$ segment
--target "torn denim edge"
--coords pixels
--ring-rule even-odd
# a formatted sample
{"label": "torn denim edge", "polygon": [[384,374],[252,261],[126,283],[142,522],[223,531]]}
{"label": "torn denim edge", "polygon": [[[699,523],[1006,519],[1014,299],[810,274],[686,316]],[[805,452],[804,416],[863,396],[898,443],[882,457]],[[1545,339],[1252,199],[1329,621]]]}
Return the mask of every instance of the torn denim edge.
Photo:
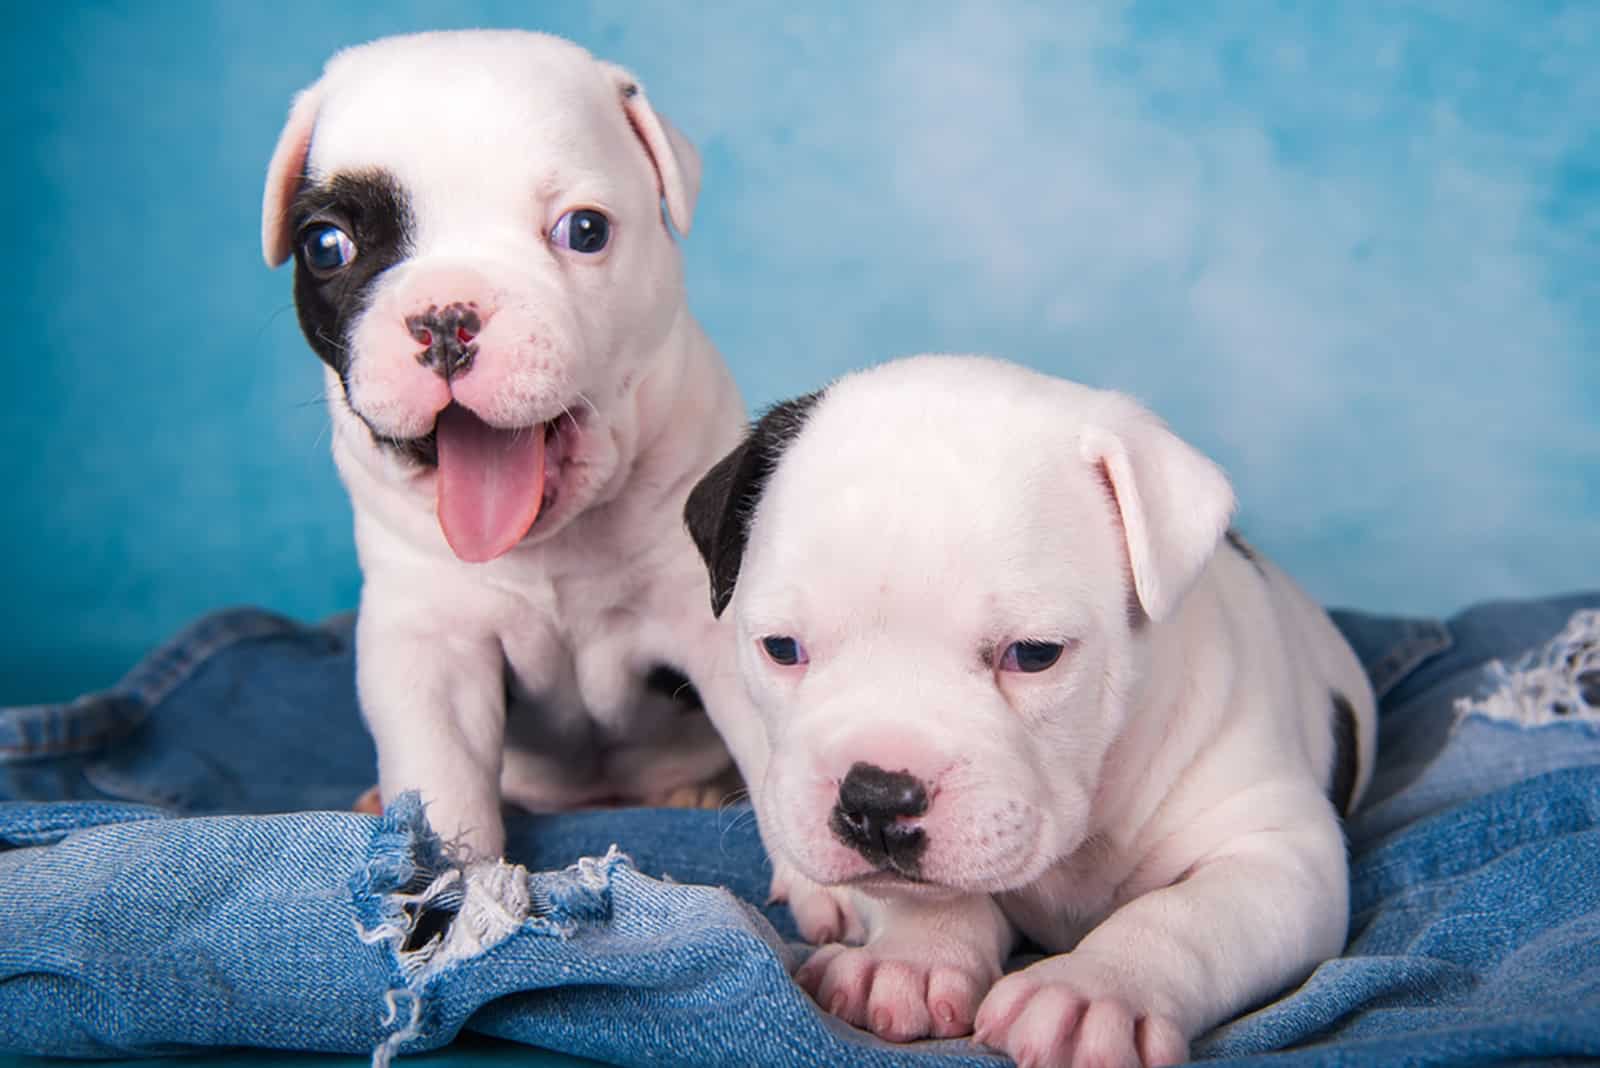
{"label": "torn denim edge", "polygon": [[1499,658],[1487,664],[1484,670],[1495,689],[1485,696],[1455,699],[1456,725],[1473,716],[1532,728],[1566,722],[1600,723],[1600,609],[1575,611],[1562,631],[1547,642],[1525,653],[1509,666]]}
{"label": "torn denim edge", "polygon": [[[466,860],[431,829],[418,793],[408,791],[387,807],[373,834],[367,865],[351,877],[356,934],[365,944],[387,943],[404,985],[385,991],[383,1027],[396,1027],[373,1049],[372,1068],[387,1068],[400,1047],[422,1035],[427,987],[437,976],[460,962],[475,959],[515,934],[524,931],[547,937],[569,938],[585,925],[604,922],[610,918],[612,879],[618,867],[631,867],[631,861],[614,843],[603,857],[583,858],[563,871],[535,873],[504,860]],[[437,919],[441,912],[448,916],[442,928],[419,945],[407,946],[425,915]]]}

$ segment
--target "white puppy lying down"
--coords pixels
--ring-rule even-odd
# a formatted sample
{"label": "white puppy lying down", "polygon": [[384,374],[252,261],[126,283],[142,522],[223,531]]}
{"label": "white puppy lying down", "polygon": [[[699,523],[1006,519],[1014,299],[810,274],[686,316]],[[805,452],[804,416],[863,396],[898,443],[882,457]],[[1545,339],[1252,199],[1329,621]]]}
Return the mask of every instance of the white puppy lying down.
{"label": "white puppy lying down", "polygon": [[[1347,868],[1340,818],[1358,799],[1374,762],[1374,699],[1358,661],[1320,607],[1227,529],[1235,501],[1224,473],[1132,400],[987,358],[924,356],[884,365],[772,409],[690,495],[685,517],[710,573],[714,611],[733,608],[740,669],[770,744],[765,780],[751,782],[758,816],[775,860],[832,889],[864,929],[863,946],[823,945],[796,976],[826,1009],[892,1040],[975,1033],[1024,1064],[1168,1064],[1185,1058],[1190,1038],[1291,984],[1341,949],[1347,928]],[[1026,939],[1052,955],[1002,979],[1002,961]]]}

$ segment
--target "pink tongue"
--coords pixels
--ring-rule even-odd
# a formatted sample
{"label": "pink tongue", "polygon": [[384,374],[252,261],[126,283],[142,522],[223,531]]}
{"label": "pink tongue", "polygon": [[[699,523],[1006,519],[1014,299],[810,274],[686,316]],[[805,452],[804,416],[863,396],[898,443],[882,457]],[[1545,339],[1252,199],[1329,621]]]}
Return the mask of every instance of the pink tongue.
{"label": "pink tongue", "polygon": [[436,431],[438,464],[437,515],[448,544],[462,561],[483,563],[505,553],[522,539],[539,515],[544,487],[545,429],[543,425],[511,431],[493,428],[462,406],[452,403],[439,414]]}

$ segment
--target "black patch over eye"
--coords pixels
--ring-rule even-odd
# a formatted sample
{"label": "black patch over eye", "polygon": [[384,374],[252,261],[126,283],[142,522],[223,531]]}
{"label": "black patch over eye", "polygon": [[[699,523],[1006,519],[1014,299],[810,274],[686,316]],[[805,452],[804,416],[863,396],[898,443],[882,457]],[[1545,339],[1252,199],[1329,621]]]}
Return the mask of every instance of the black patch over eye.
{"label": "black patch over eye", "polygon": [[768,636],[761,639],[761,644],[768,657],[776,664],[783,666],[792,666],[807,662],[808,658],[803,648],[795,638],[788,636]]}
{"label": "black patch over eye", "polygon": [[[296,225],[294,294],[297,313],[303,333],[316,353],[347,385],[352,353],[347,337],[356,317],[370,305],[373,288],[384,273],[410,255],[414,226],[409,195],[393,175],[381,169],[336,174],[324,180],[304,182],[290,211]],[[336,265],[341,259],[344,264],[327,271],[318,264]]]}
{"label": "black patch over eye", "polygon": [[1001,670],[1029,673],[1037,673],[1048,669],[1059,660],[1065,648],[1059,643],[1036,641],[1019,641],[1011,644],[1004,651],[999,666]]}
{"label": "black patch over eye", "polygon": [[585,254],[594,254],[604,249],[609,240],[610,223],[608,218],[601,212],[591,209],[577,209],[561,216],[551,234],[551,241],[557,246]]}
{"label": "black patch over eye", "polygon": [[301,242],[302,258],[307,268],[319,277],[325,277],[348,266],[356,257],[356,245],[349,235],[339,227],[328,224],[313,224],[304,232]]}

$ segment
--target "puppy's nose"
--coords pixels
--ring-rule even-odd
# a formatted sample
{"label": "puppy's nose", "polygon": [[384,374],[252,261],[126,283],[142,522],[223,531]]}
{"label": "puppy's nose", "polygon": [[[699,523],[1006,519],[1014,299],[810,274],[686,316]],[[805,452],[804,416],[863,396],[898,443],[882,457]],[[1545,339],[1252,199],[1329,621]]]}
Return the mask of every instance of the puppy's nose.
{"label": "puppy's nose", "polygon": [[863,762],[856,762],[841,783],[836,804],[830,818],[830,828],[838,839],[876,865],[891,867],[903,875],[915,877],[926,841],[923,829],[908,821],[926,812],[928,804],[926,789],[918,779],[905,771],[892,772]]}
{"label": "puppy's nose", "polygon": [[431,305],[423,312],[406,316],[404,322],[408,333],[424,347],[417,354],[418,362],[448,380],[468,372],[478,351],[476,339],[483,328],[485,319],[474,302],[455,302],[442,307]]}

